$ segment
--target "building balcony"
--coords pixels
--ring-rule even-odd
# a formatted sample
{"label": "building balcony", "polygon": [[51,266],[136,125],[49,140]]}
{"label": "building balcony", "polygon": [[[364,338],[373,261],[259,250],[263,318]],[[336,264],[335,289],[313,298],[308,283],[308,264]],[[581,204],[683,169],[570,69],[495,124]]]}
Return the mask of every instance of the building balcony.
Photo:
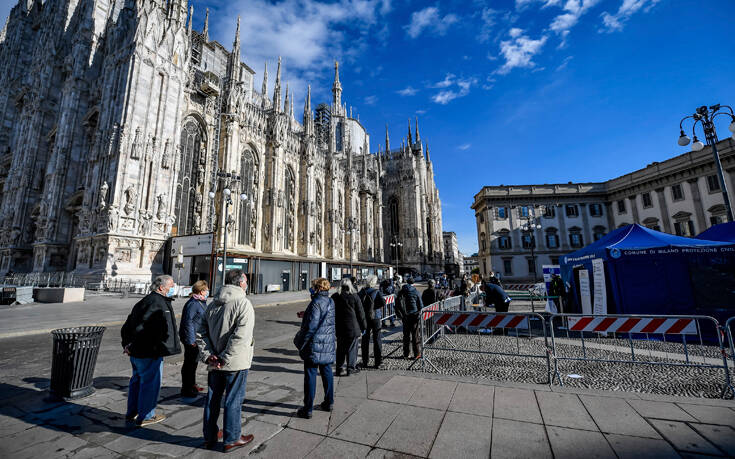
{"label": "building balcony", "polygon": [[208,71],[204,72],[202,80],[200,86],[201,91],[209,96],[217,96],[220,91],[220,80],[218,76],[212,72]]}

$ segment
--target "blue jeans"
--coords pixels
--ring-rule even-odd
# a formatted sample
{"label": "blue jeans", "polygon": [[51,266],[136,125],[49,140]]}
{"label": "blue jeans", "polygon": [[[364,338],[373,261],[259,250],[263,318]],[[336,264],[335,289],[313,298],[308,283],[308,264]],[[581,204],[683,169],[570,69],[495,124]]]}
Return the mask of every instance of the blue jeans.
{"label": "blue jeans", "polygon": [[137,415],[139,421],[152,418],[155,414],[155,409],[160,392],[163,363],[163,358],[142,358],[130,357],[132,368],[132,376],[129,383],[127,411],[126,417],[131,418]]}
{"label": "blue jeans", "polygon": [[223,423],[223,440],[226,445],[241,439],[241,415],[242,405],[244,400],[248,370],[230,371],[221,371],[213,370],[208,373],[208,390],[206,402],[204,409],[204,420],[203,433],[205,441],[213,443],[217,442],[218,427],[217,423],[219,416],[223,393],[226,393],[224,404]]}
{"label": "blue jeans", "polygon": [[316,379],[317,371],[320,373],[325,394],[325,398],[324,402],[329,405],[333,405],[334,401],[333,374],[331,364],[315,364],[309,361],[304,361],[304,407],[307,413],[311,413],[313,408],[313,404],[316,391]]}

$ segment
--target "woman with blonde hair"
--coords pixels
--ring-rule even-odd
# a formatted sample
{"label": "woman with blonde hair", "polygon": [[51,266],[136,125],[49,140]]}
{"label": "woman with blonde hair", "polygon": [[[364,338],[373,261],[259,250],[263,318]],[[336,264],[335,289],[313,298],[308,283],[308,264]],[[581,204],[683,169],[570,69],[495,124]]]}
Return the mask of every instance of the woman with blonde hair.
{"label": "woman with blonde hair", "polygon": [[317,278],[312,283],[312,300],[304,313],[300,330],[294,338],[294,345],[298,348],[300,356],[304,362],[304,406],[296,412],[299,417],[308,419],[312,417],[313,404],[316,391],[316,378],[317,370],[320,374],[324,388],[325,398],[320,406],[325,411],[332,411],[334,401],[333,374],[331,366],[336,361],[335,310],[334,302],[329,296],[330,282],[324,278]]}
{"label": "woman with blonde hair", "polygon": [[192,287],[192,291],[191,296],[184,306],[179,329],[179,333],[182,344],[184,348],[184,361],[181,370],[182,383],[181,390],[181,396],[186,397],[195,397],[205,389],[196,384],[195,378],[198,361],[199,351],[196,342],[196,332],[200,325],[207,305],[206,301],[209,293],[208,283],[203,280],[198,280]]}

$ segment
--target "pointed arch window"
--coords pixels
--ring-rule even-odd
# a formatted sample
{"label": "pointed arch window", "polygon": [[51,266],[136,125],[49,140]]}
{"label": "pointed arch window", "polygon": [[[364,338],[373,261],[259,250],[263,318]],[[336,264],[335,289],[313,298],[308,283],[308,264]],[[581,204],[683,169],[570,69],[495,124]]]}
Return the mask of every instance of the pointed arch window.
{"label": "pointed arch window", "polygon": [[284,211],[284,248],[288,250],[293,250],[293,234],[295,226],[295,175],[291,168],[287,166],[284,181],[284,192],[285,196]]}
{"label": "pointed arch window", "polygon": [[241,245],[254,245],[254,231],[250,231],[255,219],[254,212],[255,212],[254,201],[256,190],[255,185],[256,181],[255,177],[258,172],[256,158],[253,152],[247,149],[242,152],[240,170],[242,193],[247,194],[247,199],[240,203],[239,218],[239,226],[238,243]]}
{"label": "pointed arch window", "polygon": [[188,118],[184,124],[181,135],[180,152],[180,163],[176,188],[175,211],[176,223],[172,230],[172,235],[185,235],[200,232],[202,197],[200,190],[204,178],[202,166],[205,158],[201,156],[204,143],[204,132],[200,124],[194,118]]}

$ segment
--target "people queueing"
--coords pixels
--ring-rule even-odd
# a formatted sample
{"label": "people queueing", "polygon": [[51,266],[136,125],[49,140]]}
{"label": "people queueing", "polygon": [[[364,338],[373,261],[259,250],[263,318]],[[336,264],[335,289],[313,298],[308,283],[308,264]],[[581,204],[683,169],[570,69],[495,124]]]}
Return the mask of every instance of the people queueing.
{"label": "people queueing", "polygon": [[403,315],[402,319],[403,323],[403,358],[409,358],[409,343],[413,350],[414,359],[420,359],[421,355],[419,331],[419,326],[420,312],[424,307],[421,297],[416,289],[413,285],[414,282],[412,277],[408,277],[406,281],[398,294],[402,303]]}
{"label": "people queueing", "polygon": [[319,406],[325,411],[332,411],[334,400],[334,392],[333,375],[331,365],[336,359],[335,308],[334,302],[329,296],[330,282],[324,278],[318,278],[312,282],[312,299],[304,313],[300,330],[294,338],[294,344],[299,350],[299,354],[304,362],[304,406],[298,409],[296,413],[298,417],[308,419],[312,417],[313,404],[316,391],[316,375],[318,370],[324,387],[325,399]]}
{"label": "people queueing", "polygon": [[491,282],[484,283],[485,301],[486,306],[494,305],[496,312],[508,312],[511,299],[503,289],[503,288]]}
{"label": "people queueing", "polygon": [[502,288],[503,288],[502,284],[496,273],[491,271],[488,276],[487,281],[488,282],[497,285]]}
{"label": "people queueing", "polygon": [[190,298],[185,304],[182,313],[179,329],[179,334],[184,352],[184,360],[181,370],[181,377],[182,381],[181,390],[181,397],[196,397],[204,390],[201,386],[197,385],[195,378],[199,355],[199,351],[196,341],[196,333],[202,321],[207,305],[207,300],[209,292],[209,287],[207,282],[203,280],[199,280],[193,284]]}
{"label": "people queueing", "polygon": [[245,398],[247,376],[253,360],[255,313],[250,300],[246,297],[247,277],[241,269],[233,269],[225,274],[225,285],[220,288],[214,300],[206,310],[197,334],[197,343],[202,361],[208,364],[208,389],[204,412],[204,420],[203,431],[206,448],[213,449],[217,445],[219,433],[218,421],[222,399],[224,394],[224,404],[222,437],[225,453],[253,442],[254,435],[242,435],[241,416],[242,405]]}
{"label": "people queueing", "polygon": [[381,336],[382,314],[386,304],[385,300],[376,287],[378,278],[374,275],[369,275],[366,280],[366,286],[359,293],[362,303],[367,325],[365,332],[362,337],[362,364],[363,368],[367,368],[369,363],[369,355],[370,341],[373,341],[374,368],[380,368],[382,363],[382,338]]}
{"label": "people queueing", "polygon": [[136,303],[121,329],[123,352],[129,356],[132,367],[132,374],[129,384],[126,417],[126,423],[136,423],[140,426],[146,426],[163,421],[167,417],[155,410],[160,392],[164,357],[181,353],[177,332],[175,317],[171,302],[175,292],[175,284],[172,276],[162,275],[155,278],[151,286],[151,292]]}
{"label": "people queueing", "polygon": [[428,287],[424,291],[421,296],[423,304],[427,306],[433,304],[439,300],[439,292],[435,289],[436,283],[432,278],[428,282]]}
{"label": "people queueing", "polygon": [[357,365],[357,357],[360,338],[367,326],[361,301],[350,279],[345,277],[340,284],[340,290],[332,295],[335,306],[337,347],[336,362],[336,372],[337,376],[354,374],[360,371]]}
{"label": "people queueing", "polygon": [[550,281],[549,290],[549,296],[551,296],[553,302],[556,307],[557,313],[563,313],[562,302],[562,298],[565,292],[564,289],[564,283],[559,274],[553,274]]}

